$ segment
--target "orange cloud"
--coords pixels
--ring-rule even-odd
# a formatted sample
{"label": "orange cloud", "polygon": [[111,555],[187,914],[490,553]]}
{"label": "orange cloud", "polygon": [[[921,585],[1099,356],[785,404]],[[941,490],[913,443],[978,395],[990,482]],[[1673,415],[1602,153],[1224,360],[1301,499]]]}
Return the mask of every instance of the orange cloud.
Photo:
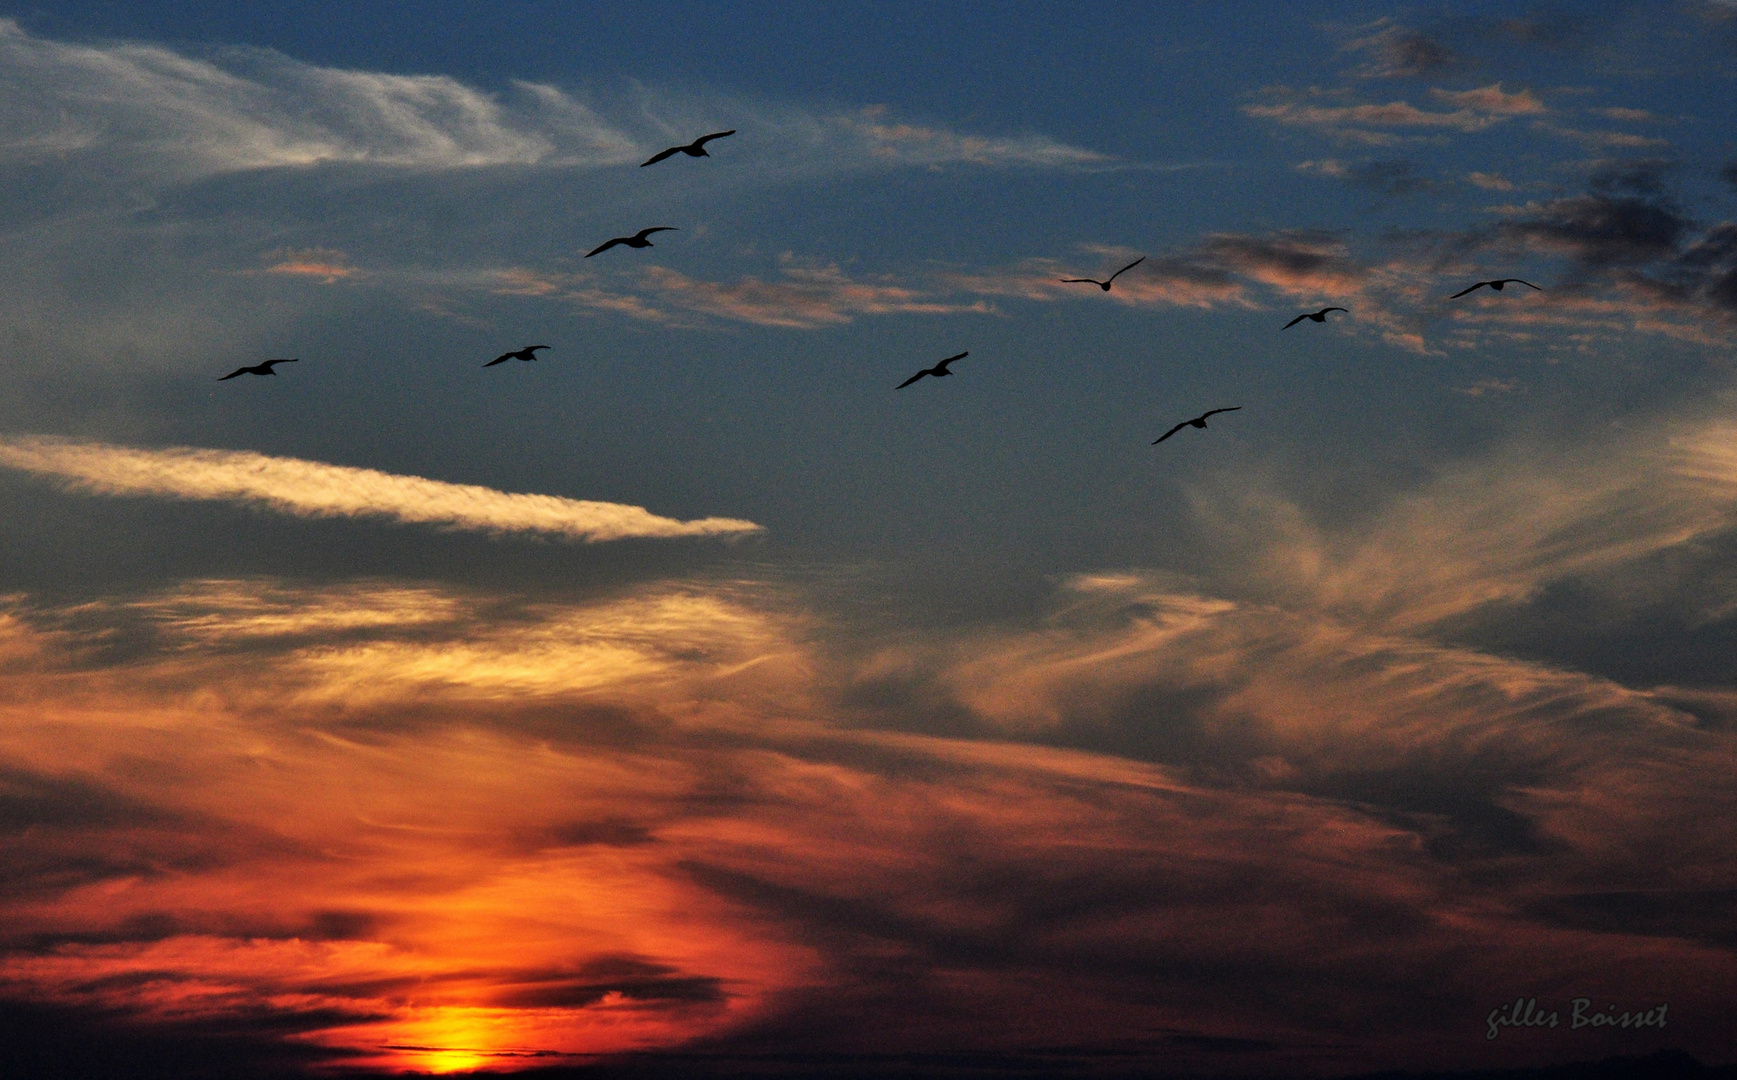
{"label": "orange cloud", "polygon": [[144,495],[238,502],[305,517],[369,517],[499,533],[534,532],[596,542],[631,537],[718,536],[760,531],[759,525],[735,519],[709,518],[683,522],[654,515],[640,507],[551,496],[507,493],[488,488],[252,453],[189,448],[150,450],[29,436],[0,437],[0,466],[60,479],[75,490],[112,495]]}
{"label": "orange cloud", "polygon": [[333,284],[340,280],[357,275],[359,271],[349,265],[345,253],[332,249],[312,248],[303,250],[291,250],[283,254],[282,260],[267,267],[262,273],[281,275],[315,277],[320,278],[324,284]]}

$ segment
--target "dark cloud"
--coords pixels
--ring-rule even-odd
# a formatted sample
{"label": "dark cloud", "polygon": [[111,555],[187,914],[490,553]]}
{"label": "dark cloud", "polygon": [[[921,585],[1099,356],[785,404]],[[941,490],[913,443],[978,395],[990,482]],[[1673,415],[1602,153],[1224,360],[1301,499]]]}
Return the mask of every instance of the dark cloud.
{"label": "dark cloud", "polygon": [[1375,48],[1381,73],[1386,77],[1416,77],[1435,73],[1461,66],[1463,60],[1456,52],[1440,42],[1422,33],[1411,30],[1397,29],[1385,36]]}
{"label": "dark cloud", "polygon": [[1664,888],[1655,890],[1578,893],[1556,896],[1531,904],[1527,913],[1556,925],[1607,933],[1686,938],[1728,949],[1737,948],[1737,889],[1679,890]]}
{"label": "dark cloud", "polygon": [[1725,164],[1720,171],[1720,176],[1735,189],[1737,189],[1737,159]]}
{"label": "dark cloud", "polygon": [[1597,193],[1554,200],[1544,205],[1538,214],[1506,223],[1498,230],[1504,237],[1525,242],[1532,247],[1563,255],[1589,267],[1650,263],[1672,256],[1692,225],[1672,204],[1658,199]]}
{"label": "dark cloud", "polygon": [[493,1000],[503,1008],[571,1008],[592,1005],[613,994],[624,1000],[647,1005],[682,1007],[721,1004],[727,997],[722,978],[683,974],[674,966],[631,954],[614,954],[594,958],[572,971],[508,975],[499,980],[503,987]]}
{"label": "dark cloud", "polygon": [[1343,178],[1346,183],[1388,195],[1401,196],[1427,191],[1435,187],[1432,181],[1419,175],[1411,162],[1403,160],[1382,160],[1349,165]]}
{"label": "dark cloud", "polygon": [[1627,193],[1640,196],[1661,197],[1666,193],[1666,177],[1677,168],[1677,163],[1666,159],[1652,158],[1603,162],[1589,176],[1589,187],[1595,192],[1606,194]]}

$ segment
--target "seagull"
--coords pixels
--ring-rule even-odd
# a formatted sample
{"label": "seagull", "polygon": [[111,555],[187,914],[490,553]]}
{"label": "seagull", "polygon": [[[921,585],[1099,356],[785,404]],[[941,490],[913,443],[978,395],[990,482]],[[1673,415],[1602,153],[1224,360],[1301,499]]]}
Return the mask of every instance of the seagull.
{"label": "seagull", "polygon": [[1466,295],[1480,287],[1488,286],[1495,291],[1500,292],[1507,283],[1520,283],[1539,291],[1544,291],[1539,287],[1519,278],[1507,278],[1488,281],[1481,281],[1449,297],[1451,299]]}
{"label": "seagull", "polygon": [[952,373],[946,368],[950,363],[967,356],[969,352],[963,352],[959,354],[946,358],[931,368],[921,370],[894,389],[900,389],[913,383],[925,376],[945,377]]}
{"label": "seagull", "polygon": [[614,237],[585,255],[585,259],[618,245],[624,245],[638,249],[647,248],[653,246],[647,238],[649,234],[661,231],[676,231],[674,227],[652,227],[641,230],[632,237]]}
{"label": "seagull", "polygon": [[299,358],[278,359],[271,359],[254,366],[242,366],[230,374],[220,377],[217,381],[224,381],[243,374],[266,375],[275,375],[274,365],[286,362],[299,362]]}
{"label": "seagull", "polygon": [[1108,280],[1100,281],[1093,279],[1058,279],[1064,283],[1090,283],[1098,285],[1105,292],[1110,291],[1111,285],[1116,277],[1144,261],[1145,255],[1112,274]]}
{"label": "seagull", "polygon": [[1327,312],[1336,311],[1349,311],[1341,307],[1326,307],[1315,313],[1306,313],[1299,315],[1280,329],[1287,329],[1306,319],[1319,323],[1325,323]]}
{"label": "seagull", "polygon": [[534,351],[551,347],[546,345],[529,345],[517,351],[506,353],[484,365],[485,368],[499,364],[511,359],[517,359],[523,361],[532,361],[536,359]]}
{"label": "seagull", "polygon": [[687,145],[671,147],[658,153],[639,166],[645,167],[661,161],[679,152],[684,153],[693,158],[711,156],[704,148],[705,142],[735,134],[735,128],[727,131],[704,135]]}
{"label": "seagull", "polygon": [[1196,418],[1179,423],[1154,442],[1152,446],[1164,441],[1185,427],[1190,426],[1203,429],[1207,427],[1206,422],[1207,418],[1218,413],[1238,410],[1243,407],[1231,407],[1211,410]]}

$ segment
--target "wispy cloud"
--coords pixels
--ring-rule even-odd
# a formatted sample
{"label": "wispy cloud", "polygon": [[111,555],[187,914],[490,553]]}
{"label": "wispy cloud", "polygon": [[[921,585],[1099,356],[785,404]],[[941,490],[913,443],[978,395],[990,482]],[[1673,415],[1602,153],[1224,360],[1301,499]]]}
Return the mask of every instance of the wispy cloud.
{"label": "wispy cloud", "polygon": [[448,77],[394,75],[318,67],[260,50],[227,50],[214,59],[197,59],[161,46],[138,44],[84,45],[33,37],[11,20],[0,20],[0,68],[23,92],[10,95],[0,111],[0,144],[12,156],[44,157],[92,153],[149,158],[157,170],[180,176],[337,162],[438,169],[513,164],[597,165],[624,162],[638,153],[634,141],[555,88],[520,82],[510,105]]}
{"label": "wispy cloud", "polygon": [[894,118],[884,105],[837,113],[765,102],[715,100],[707,104],[646,89],[612,116],[557,86],[515,80],[508,95],[490,94],[446,76],[393,74],[321,67],[266,50],[229,48],[204,57],[143,43],[77,44],[36,37],[10,19],[0,19],[0,73],[16,90],[0,108],[0,157],[83,162],[96,157],[127,162],[170,180],[249,170],[348,163],[399,169],[446,170],[493,166],[592,167],[636,163],[676,130],[675,117],[706,124],[718,110],[734,114],[734,126],[781,152],[761,158],[776,168],[816,169],[964,165],[1079,170],[1117,167],[1116,158],[1034,133],[986,135]]}
{"label": "wispy cloud", "polygon": [[1450,47],[1431,35],[1399,25],[1389,18],[1383,18],[1354,31],[1361,35],[1343,45],[1342,50],[1364,52],[1371,60],[1355,74],[1367,78],[1415,78],[1463,66],[1467,60]]}
{"label": "wispy cloud", "polygon": [[682,521],[654,515],[641,507],[544,495],[508,493],[489,488],[255,453],[193,448],[143,449],[32,436],[0,436],[0,466],[57,479],[74,490],[102,494],[224,501],[262,507],[302,517],[373,518],[501,534],[532,533],[589,541],[644,537],[732,536],[759,531],[760,525],[725,517]]}
{"label": "wispy cloud", "polygon": [[1265,100],[1242,106],[1244,114],[1290,126],[1305,127],[1344,141],[1376,145],[1394,145],[1405,138],[1394,131],[1419,130],[1467,134],[1482,131],[1516,116],[1541,114],[1549,111],[1528,89],[1506,92],[1499,84],[1463,91],[1432,89],[1431,95],[1453,109],[1445,112],[1423,109],[1402,100],[1383,103],[1342,103],[1349,95],[1348,91],[1296,90],[1286,87],[1271,87],[1260,94]]}
{"label": "wispy cloud", "polygon": [[943,288],[884,275],[867,279],[853,278],[835,263],[806,263],[787,253],[779,258],[779,277],[770,281],[751,274],[730,282],[696,278],[665,267],[650,267],[628,281],[607,280],[592,272],[566,273],[514,268],[491,275],[484,284],[488,291],[549,299],[645,321],[679,325],[703,325],[714,319],[789,329],[810,329],[848,324],[861,315],[991,313],[994,309],[981,300],[952,300]]}
{"label": "wispy cloud", "polygon": [[664,302],[685,311],[760,325],[803,329],[850,323],[857,315],[987,313],[991,309],[983,302],[951,303],[924,290],[901,285],[891,280],[852,280],[835,264],[804,266],[787,260],[780,280],[767,282],[751,276],[734,282],[713,282],[695,278],[658,266],[645,271],[645,284]]}

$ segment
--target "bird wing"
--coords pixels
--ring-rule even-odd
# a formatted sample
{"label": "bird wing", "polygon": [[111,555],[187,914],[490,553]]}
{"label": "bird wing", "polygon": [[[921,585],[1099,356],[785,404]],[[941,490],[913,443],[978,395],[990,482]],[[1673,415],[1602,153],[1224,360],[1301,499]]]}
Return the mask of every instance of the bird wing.
{"label": "bird wing", "polygon": [[1509,282],[1524,284],[1539,291],[1543,291],[1541,288],[1535,285],[1522,279],[1512,278],[1514,279],[1505,279]]}
{"label": "bird wing", "polygon": [[643,240],[651,234],[660,231],[679,231],[674,227],[651,227],[640,230],[634,238]]}
{"label": "bird wing", "polygon": [[1090,283],[1104,288],[1106,283],[1092,279],[1057,279],[1064,283]]}
{"label": "bird wing", "polygon": [[1467,294],[1489,283],[1486,282],[1479,282],[1449,297],[1450,299],[1459,297]]}
{"label": "bird wing", "polygon": [[588,258],[625,242],[627,238],[618,237],[611,239],[589,252],[583,257]]}
{"label": "bird wing", "polygon": [[1197,419],[1204,420],[1213,415],[1224,412],[1231,411],[1238,411],[1241,407],[1229,407],[1210,410]]}
{"label": "bird wing", "polygon": [[1306,313],[1297,316],[1280,329],[1287,329],[1308,318],[1310,316]]}
{"label": "bird wing", "polygon": [[679,152],[683,148],[679,147],[671,147],[656,154],[646,161],[642,163],[640,167],[648,166],[659,162]]}
{"label": "bird wing", "polygon": [[691,144],[695,147],[703,147],[706,142],[735,134],[735,129],[731,129],[726,131],[704,135],[696,140]]}
{"label": "bird wing", "polygon": [[522,352],[528,352],[535,353],[533,351],[547,349],[552,347],[545,345],[529,345],[520,350]]}
{"label": "bird wing", "polygon": [[1154,441],[1152,445],[1156,445],[1166,440],[1186,426],[1190,423],[1186,421],[1175,426],[1158,439]]}
{"label": "bird wing", "polygon": [[260,365],[270,371],[276,363],[291,362],[299,362],[299,360],[294,358],[279,358],[266,361]]}
{"label": "bird wing", "polygon": [[494,366],[505,362],[515,357],[516,353],[508,352],[482,366],[486,367]]}
{"label": "bird wing", "polygon": [[1113,282],[1120,274],[1138,265],[1147,257],[1142,255],[1140,258],[1131,263],[1112,274],[1109,281]]}
{"label": "bird wing", "polygon": [[1323,309],[1318,314],[1324,315],[1329,312],[1337,310],[1349,313],[1347,309],[1340,307],[1329,307]]}
{"label": "bird wing", "polygon": [[244,366],[235,371],[218,379],[217,381],[224,381],[238,376],[241,374],[250,372],[251,368]]}
{"label": "bird wing", "polygon": [[923,369],[900,384],[894,389],[900,389],[912,384],[927,375],[931,373],[929,369]]}

